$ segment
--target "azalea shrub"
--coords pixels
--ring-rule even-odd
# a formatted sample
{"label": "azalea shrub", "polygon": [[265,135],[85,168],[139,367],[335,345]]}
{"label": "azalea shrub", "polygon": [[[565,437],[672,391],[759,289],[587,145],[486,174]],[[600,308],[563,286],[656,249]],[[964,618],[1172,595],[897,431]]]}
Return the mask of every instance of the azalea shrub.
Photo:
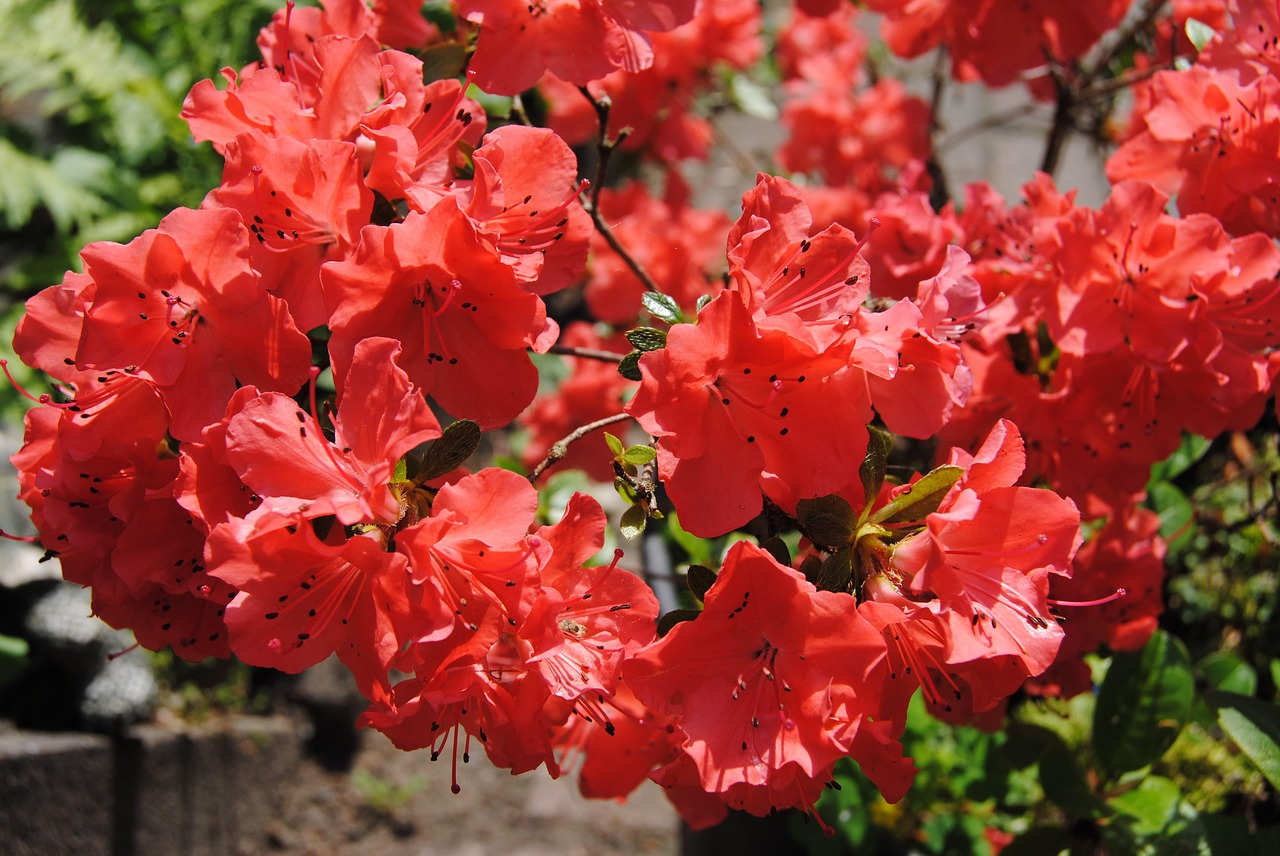
{"label": "azalea shrub", "polygon": [[[1280,716],[1270,700],[1280,677],[1265,633],[1192,653],[1180,635],[1213,585],[1170,567],[1261,581],[1277,537],[1274,378],[1280,370],[1280,8],[1272,0],[1052,3],[657,2],[329,0],[280,8],[257,35],[258,56],[192,86],[181,111],[192,136],[222,157],[221,183],[126,243],[89,242],[79,269],[27,300],[13,351],[53,383],[26,414],[24,447],[12,457],[40,544],[70,581],[92,588],[94,613],[149,648],[298,672],[336,654],[369,702],[361,724],[452,766],[478,752],[513,772],[575,773],[585,796],[621,799],[652,778],[694,829],[791,808],[852,846],[879,846],[890,828],[934,852],[1142,851],[1156,841],[1261,843],[1276,838]],[[937,114],[951,81],[1020,91],[1051,108],[1042,166],[1010,201],[985,182],[950,187]],[[725,143],[713,119],[728,108],[775,114],[783,133],[772,174],[746,175],[732,212],[701,203],[685,169]],[[1086,130],[1107,138],[1109,198],[1092,208],[1053,179],[1067,137]],[[1236,794],[1195,792],[1170,749],[1188,733],[1221,754],[1206,768],[1238,774]],[[882,71],[895,58],[934,57],[931,101]],[[1191,543],[1217,503],[1228,539]],[[943,757],[970,770],[948,779]]]}

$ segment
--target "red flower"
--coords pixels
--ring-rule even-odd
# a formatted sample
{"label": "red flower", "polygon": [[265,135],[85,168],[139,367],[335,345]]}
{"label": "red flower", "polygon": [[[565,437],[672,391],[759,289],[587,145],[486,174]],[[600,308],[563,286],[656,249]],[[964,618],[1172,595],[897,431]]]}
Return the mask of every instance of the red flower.
{"label": "red flower", "polygon": [[306,331],[328,322],[319,280],[319,267],[326,261],[343,259],[353,251],[362,226],[368,224],[374,197],[361,180],[362,170],[354,144],[320,139],[305,144],[290,138],[269,138],[256,131],[239,136],[227,146],[222,185],[207,196],[203,206],[235,208],[254,237],[250,247],[252,263],[271,293],[285,300],[298,328]]}
{"label": "red flower", "polygon": [[736,294],[723,294],[704,307],[696,325],[677,325],[670,331],[665,349],[646,353],[639,362],[644,380],[626,410],[658,440],[659,471],[686,530],[704,536],[721,534],[748,522],[761,511],[761,487],[775,495],[774,481],[794,499],[831,494],[852,479],[866,445],[865,425],[870,419],[869,401],[843,370],[846,358],[817,352],[786,331],[758,329]]}
{"label": "red flower", "polygon": [[799,573],[776,563],[767,553],[743,541],[732,548],[697,620],[679,624],[632,661],[627,676],[637,697],[661,711],[678,715],[686,752],[698,767],[701,786],[708,792],[727,794],[736,785],[769,786],[770,804],[779,807],[796,804],[790,789],[797,776],[813,777],[850,750],[861,719],[878,711],[884,638],[855,612],[847,595],[817,591]]}
{"label": "red flower", "polygon": [[460,203],[475,223],[480,234],[516,272],[517,279],[530,293],[545,295],[579,282],[584,274],[589,239],[593,232],[589,216],[578,201],[577,160],[572,150],[550,130],[507,125],[486,135],[484,144],[473,153],[476,177],[471,186],[458,193]]}
{"label": "red flower", "polygon": [[1046,490],[1012,486],[1026,465],[1022,439],[1014,425],[1001,420],[975,455],[953,450],[950,463],[966,468],[966,473],[925,522],[927,529],[902,541],[893,552],[892,569],[903,578],[902,591],[936,600],[936,613],[946,624],[946,661],[954,664],[1009,655],[1021,662],[1027,676],[1041,673],[1053,662],[1063,633],[1047,611],[1048,574],[1066,575],[1079,541],[1079,513],[1072,502]]}
{"label": "red flower", "polygon": [[345,377],[357,343],[371,336],[395,338],[403,344],[401,363],[411,381],[455,416],[476,420],[484,430],[499,427],[510,421],[533,400],[538,375],[527,353],[532,346],[543,350],[554,341],[556,330],[539,298],[520,289],[512,270],[490,251],[454,200],[446,198],[425,214],[411,213],[405,220],[390,227],[366,226],[354,258],[323,267],[322,283],[331,312],[329,349],[339,390],[345,390]]}
{"label": "red flower", "polygon": [[77,367],[123,371],[151,382],[159,390],[172,417],[170,432],[180,440],[197,440],[204,426],[218,420],[238,383],[294,393],[305,381],[310,364],[310,345],[294,324],[282,300],[264,293],[257,274],[250,266],[249,234],[235,211],[225,209],[177,210],[127,245],[92,243],[83,252],[87,273],[96,285],[86,310],[82,336],[76,356]]}
{"label": "red flower", "polygon": [[458,4],[460,16],[480,26],[476,52],[471,63],[476,85],[490,93],[514,95],[534,86],[546,70],[579,85],[601,78],[618,67],[632,73],[648,67],[653,63],[653,52],[644,31],[666,31],[692,18],[695,0],[663,0],[651,3],[638,3],[631,0],[538,0],[534,4],[519,0],[463,0]]}

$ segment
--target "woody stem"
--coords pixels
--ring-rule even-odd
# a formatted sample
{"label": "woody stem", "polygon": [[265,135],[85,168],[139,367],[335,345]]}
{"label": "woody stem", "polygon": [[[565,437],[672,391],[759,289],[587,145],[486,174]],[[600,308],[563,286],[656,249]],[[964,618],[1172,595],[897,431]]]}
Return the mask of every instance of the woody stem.
{"label": "woody stem", "polygon": [[549,347],[548,352],[551,353],[617,363],[623,359],[624,355],[610,351],[560,344]]}
{"label": "woody stem", "polygon": [[535,484],[545,471],[566,456],[570,445],[596,430],[631,418],[628,413],[618,413],[580,427],[552,445],[546,456],[534,469],[528,476],[528,480]]}
{"label": "woody stem", "polygon": [[622,244],[605,221],[600,210],[599,201],[604,186],[609,163],[613,152],[630,132],[629,128],[623,129],[616,138],[610,139],[608,135],[608,120],[612,102],[606,94],[596,99],[585,85],[578,88],[596,110],[599,127],[599,140],[597,145],[598,161],[595,180],[592,186],[589,199],[582,202],[588,212],[596,230],[648,292],[659,292],[658,287],[647,272]]}

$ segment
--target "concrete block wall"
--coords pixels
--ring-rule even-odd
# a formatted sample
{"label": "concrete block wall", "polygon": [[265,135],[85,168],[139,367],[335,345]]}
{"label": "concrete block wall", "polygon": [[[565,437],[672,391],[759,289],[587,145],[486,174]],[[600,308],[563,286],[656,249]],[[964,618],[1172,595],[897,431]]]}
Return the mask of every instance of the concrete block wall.
{"label": "concrete block wall", "polygon": [[117,737],[77,734],[51,734],[17,731],[0,734],[0,854],[7,856],[49,856],[54,853],[81,856],[230,856],[262,850],[268,825],[278,809],[283,786],[299,772],[303,747],[292,722],[282,718],[249,717],[177,730],[155,725],[138,726]]}

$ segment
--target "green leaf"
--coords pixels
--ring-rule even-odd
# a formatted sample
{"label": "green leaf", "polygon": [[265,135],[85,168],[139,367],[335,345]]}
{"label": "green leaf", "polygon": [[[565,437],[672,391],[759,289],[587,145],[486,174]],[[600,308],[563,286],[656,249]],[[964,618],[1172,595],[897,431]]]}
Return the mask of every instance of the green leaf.
{"label": "green leaf", "polygon": [[444,42],[422,50],[420,56],[423,62],[423,80],[428,83],[443,79],[459,77],[466,66],[466,46],[458,42]]}
{"label": "green leaf", "polygon": [[669,324],[677,324],[685,320],[682,312],[677,302],[671,297],[662,293],[646,291],[642,296],[642,304],[645,310],[656,318]]}
{"label": "green leaf", "polygon": [[1094,715],[1093,734],[1095,752],[1102,767],[1113,775],[1138,769],[1157,761],[1175,740],[1190,716],[1195,698],[1194,680],[1183,642],[1163,631],[1158,631],[1141,651],[1120,653],[1114,657],[1099,691]]}
{"label": "green leaf", "polygon": [[891,434],[873,426],[868,426],[868,443],[866,456],[860,468],[860,475],[864,490],[866,507],[870,507],[878,495],[884,480],[887,470],[889,454],[892,448],[893,438]]}
{"label": "green leaf", "polygon": [[947,493],[964,473],[964,469],[954,465],[944,465],[933,470],[908,487],[891,502],[870,517],[868,522],[879,523],[921,523],[928,515],[936,510]]}
{"label": "green leaf", "polygon": [[691,593],[701,602],[705,600],[706,593],[715,582],[717,578],[716,572],[702,565],[694,564],[689,566],[686,579]]}
{"label": "green leaf", "polygon": [[1198,671],[1211,688],[1238,694],[1252,698],[1257,690],[1257,672],[1251,665],[1233,653],[1221,651],[1210,654],[1199,662]]}
{"label": "green leaf", "polygon": [[830,551],[847,545],[851,542],[857,523],[857,516],[847,501],[835,494],[821,498],[800,500],[797,504],[796,514],[805,531],[814,544]]}
{"label": "green leaf", "polygon": [[639,362],[643,352],[637,350],[629,353],[622,358],[619,363],[617,369],[619,373],[626,379],[636,381],[640,381],[643,377],[639,368]]}
{"label": "green leaf", "polygon": [[1195,511],[1187,496],[1176,486],[1168,482],[1162,481],[1151,484],[1148,489],[1148,502],[1160,517],[1160,533],[1163,538],[1180,546],[1189,541],[1193,534],[1191,525],[1194,521]]}
{"label": "green leaf", "polygon": [[843,592],[849,591],[853,575],[853,568],[852,549],[847,547],[832,554],[823,560],[818,572],[815,587],[822,591]]}
{"label": "green leaf", "polygon": [[1150,483],[1174,479],[1202,459],[1212,445],[1212,440],[1193,434],[1185,433],[1179,448],[1163,461],[1157,463],[1152,469]]}
{"label": "green leaf", "polygon": [[648,512],[643,505],[637,504],[629,507],[622,515],[620,522],[621,535],[628,540],[633,540],[643,534],[648,518]]}
{"label": "green leaf", "polygon": [[645,445],[636,445],[626,449],[622,456],[623,463],[635,466],[642,466],[651,462],[656,458],[656,452],[652,447]]}
{"label": "green leaf", "polygon": [[1040,757],[1039,770],[1039,781],[1047,798],[1074,819],[1089,819],[1101,817],[1110,813],[1108,806],[1091,790],[1076,752],[1070,749],[1060,737],[1053,735]]}
{"label": "green leaf", "polygon": [[679,623],[696,619],[700,612],[699,610],[689,609],[676,609],[662,616],[659,620],[657,626],[657,634],[660,638],[664,636]]}
{"label": "green leaf", "polygon": [[732,76],[729,82],[729,95],[735,105],[745,114],[760,119],[774,121],[779,117],[778,108],[765,88],[746,75],[739,73]]}
{"label": "green leaf", "polygon": [[1217,690],[1211,690],[1206,693],[1206,700],[1218,710],[1218,723],[1274,787],[1280,790],[1280,706],[1243,695]]}
{"label": "green leaf", "polygon": [[425,455],[419,476],[424,482],[444,475],[460,466],[474,453],[480,442],[481,432],[477,423],[469,420],[457,420],[444,429],[441,437],[431,444]]}
{"label": "green leaf", "polygon": [[623,442],[616,436],[606,431],[604,434],[606,443],[613,454],[616,458],[620,458],[624,453],[625,447]]}
{"label": "green leaf", "polygon": [[640,327],[627,331],[624,335],[633,347],[637,350],[644,352],[659,350],[665,347],[667,339],[667,332],[658,329],[649,327]]}
{"label": "green leaf", "polygon": [[803,560],[799,569],[807,581],[817,587],[820,578],[823,562],[817,555],[809,555]]}
{"label": "green leaf", "polygon": [[28,663],[29,645],[24,639],[0,634],[0,687],[7,685],[25,669]]}
{"label": "green leaf", "polygon": [[1141,837],[1160,835],[1176,819],[1182,796],[1179,786],[1169,779],[1159,776],[1147,776],[1132,790],[1111,799],[1110,803],[1113,808],[1135,820],[1130,829]]}
{"label": "green leaf", "polygon": [[688,560],[693,563],[706,564],[714,562],[711,542],[687,532],[680,524],[678,516],[675,512],[671,512],[666,515],[665,530],[671,539],[686,553]]}
{"label": "green leaf", "polygon": [[1203,50],[1216,34],[1215,30],[1208,25],[1194,18],[1187,18],[1185,26],[1186,35],[1198,52]]}
{"label": "green leaf", "polygon": [[774,535],[763,542],[760,546],[766,552],[780,564],[788,568],[791,563],[790,549],[786,543],[780,536]]}

